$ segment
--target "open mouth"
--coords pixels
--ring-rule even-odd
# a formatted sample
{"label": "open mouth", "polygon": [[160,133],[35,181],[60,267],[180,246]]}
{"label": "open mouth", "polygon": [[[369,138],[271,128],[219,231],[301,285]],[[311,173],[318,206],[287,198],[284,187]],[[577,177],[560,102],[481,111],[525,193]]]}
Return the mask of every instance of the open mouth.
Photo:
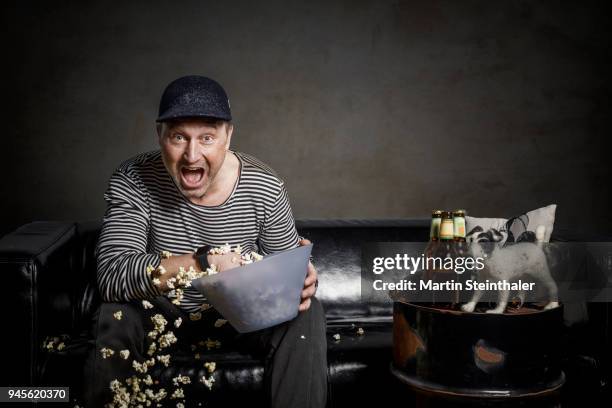
{"label": "open mouth", "polygon": [[182,167],[180,171],[183,184],[184,187],[189,188],[194,188],[199,187],[204,178],[205,172],[204,168],[198,167]]}

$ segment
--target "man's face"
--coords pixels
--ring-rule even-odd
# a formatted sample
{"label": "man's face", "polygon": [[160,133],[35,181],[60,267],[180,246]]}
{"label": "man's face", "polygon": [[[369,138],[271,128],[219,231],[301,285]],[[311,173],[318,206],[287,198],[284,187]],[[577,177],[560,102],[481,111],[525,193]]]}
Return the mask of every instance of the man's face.
{"label": "man's face", "polygon": [[233,126],[226,122],[194,118],[165,122],[158,126],[159,142],[164,163],[168,172],[183,195],[192,202],[202,198],[213,183],[223,164],[226,153],[229,148]]}

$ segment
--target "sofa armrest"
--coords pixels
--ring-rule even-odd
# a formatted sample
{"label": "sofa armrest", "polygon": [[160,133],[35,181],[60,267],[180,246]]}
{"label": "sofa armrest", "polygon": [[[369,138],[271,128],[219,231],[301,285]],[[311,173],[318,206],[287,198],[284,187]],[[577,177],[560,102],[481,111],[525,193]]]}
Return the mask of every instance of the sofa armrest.
{"label": "sofa armrest", "polygon": [[64,222],[35,222],[24,225],[0,239],[0,270],[4,291],[2,301],[5,333],[2,337],[3,351],[17,357],[18,365],[2,370],[0,384],[5,386],[20,385],[35,385],[38,380],[38,369],[42,346],[45,337],[59,333],[69,333],[74,324],[76,289],[72,283],[75,274],[76,238],[76,228],[74,223]]}

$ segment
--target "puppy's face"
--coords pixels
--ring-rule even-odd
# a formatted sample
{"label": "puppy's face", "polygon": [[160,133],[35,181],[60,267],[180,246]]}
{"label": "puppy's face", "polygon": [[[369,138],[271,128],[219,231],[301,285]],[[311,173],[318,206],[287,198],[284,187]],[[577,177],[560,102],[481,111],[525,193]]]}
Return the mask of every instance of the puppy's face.
{"label": "puppy's face", "polygon": [[482,257],[484,258],[491,255],[498,243],[504,240],[505,236],[505,232],[494,229],[492,229],[485,231],[479,226],[474,228],[466,235],[466,239],[475,257]]}

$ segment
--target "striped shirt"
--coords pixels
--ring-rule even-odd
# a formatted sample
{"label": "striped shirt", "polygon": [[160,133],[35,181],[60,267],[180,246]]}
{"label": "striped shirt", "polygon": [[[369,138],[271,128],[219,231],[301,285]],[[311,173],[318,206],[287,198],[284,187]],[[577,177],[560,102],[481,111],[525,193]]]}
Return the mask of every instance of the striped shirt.
{"label": "striped shirt", "polygon": [[[108,188],[104,196],[107,207],[96,252],[97,260],[97,282],[103,300],[107,302],[124,302],[136,299],[152,298],[162,294],[153,284],[146,271],[148,265],[156,267],[161,263],[161,252],[165,250],[177,255],[189,253],[204,245],[220,246],[227,243],[233,246],[240,244],[244,252],[257,251],[263,255],[296,247],[299,240],[287,193],[282,180],[267,166],[253,157],[243,153],[234,152],[240,163],[239,177],[230,196],[223,204],[216,206],[204,206],[191,203],[178,189],[163,164],[161,154],[159,150],[135,156],[120,165],[110,179]],[[192,287],[187,287],[180,308],[189,312],[198,311],[206,299]]]}

